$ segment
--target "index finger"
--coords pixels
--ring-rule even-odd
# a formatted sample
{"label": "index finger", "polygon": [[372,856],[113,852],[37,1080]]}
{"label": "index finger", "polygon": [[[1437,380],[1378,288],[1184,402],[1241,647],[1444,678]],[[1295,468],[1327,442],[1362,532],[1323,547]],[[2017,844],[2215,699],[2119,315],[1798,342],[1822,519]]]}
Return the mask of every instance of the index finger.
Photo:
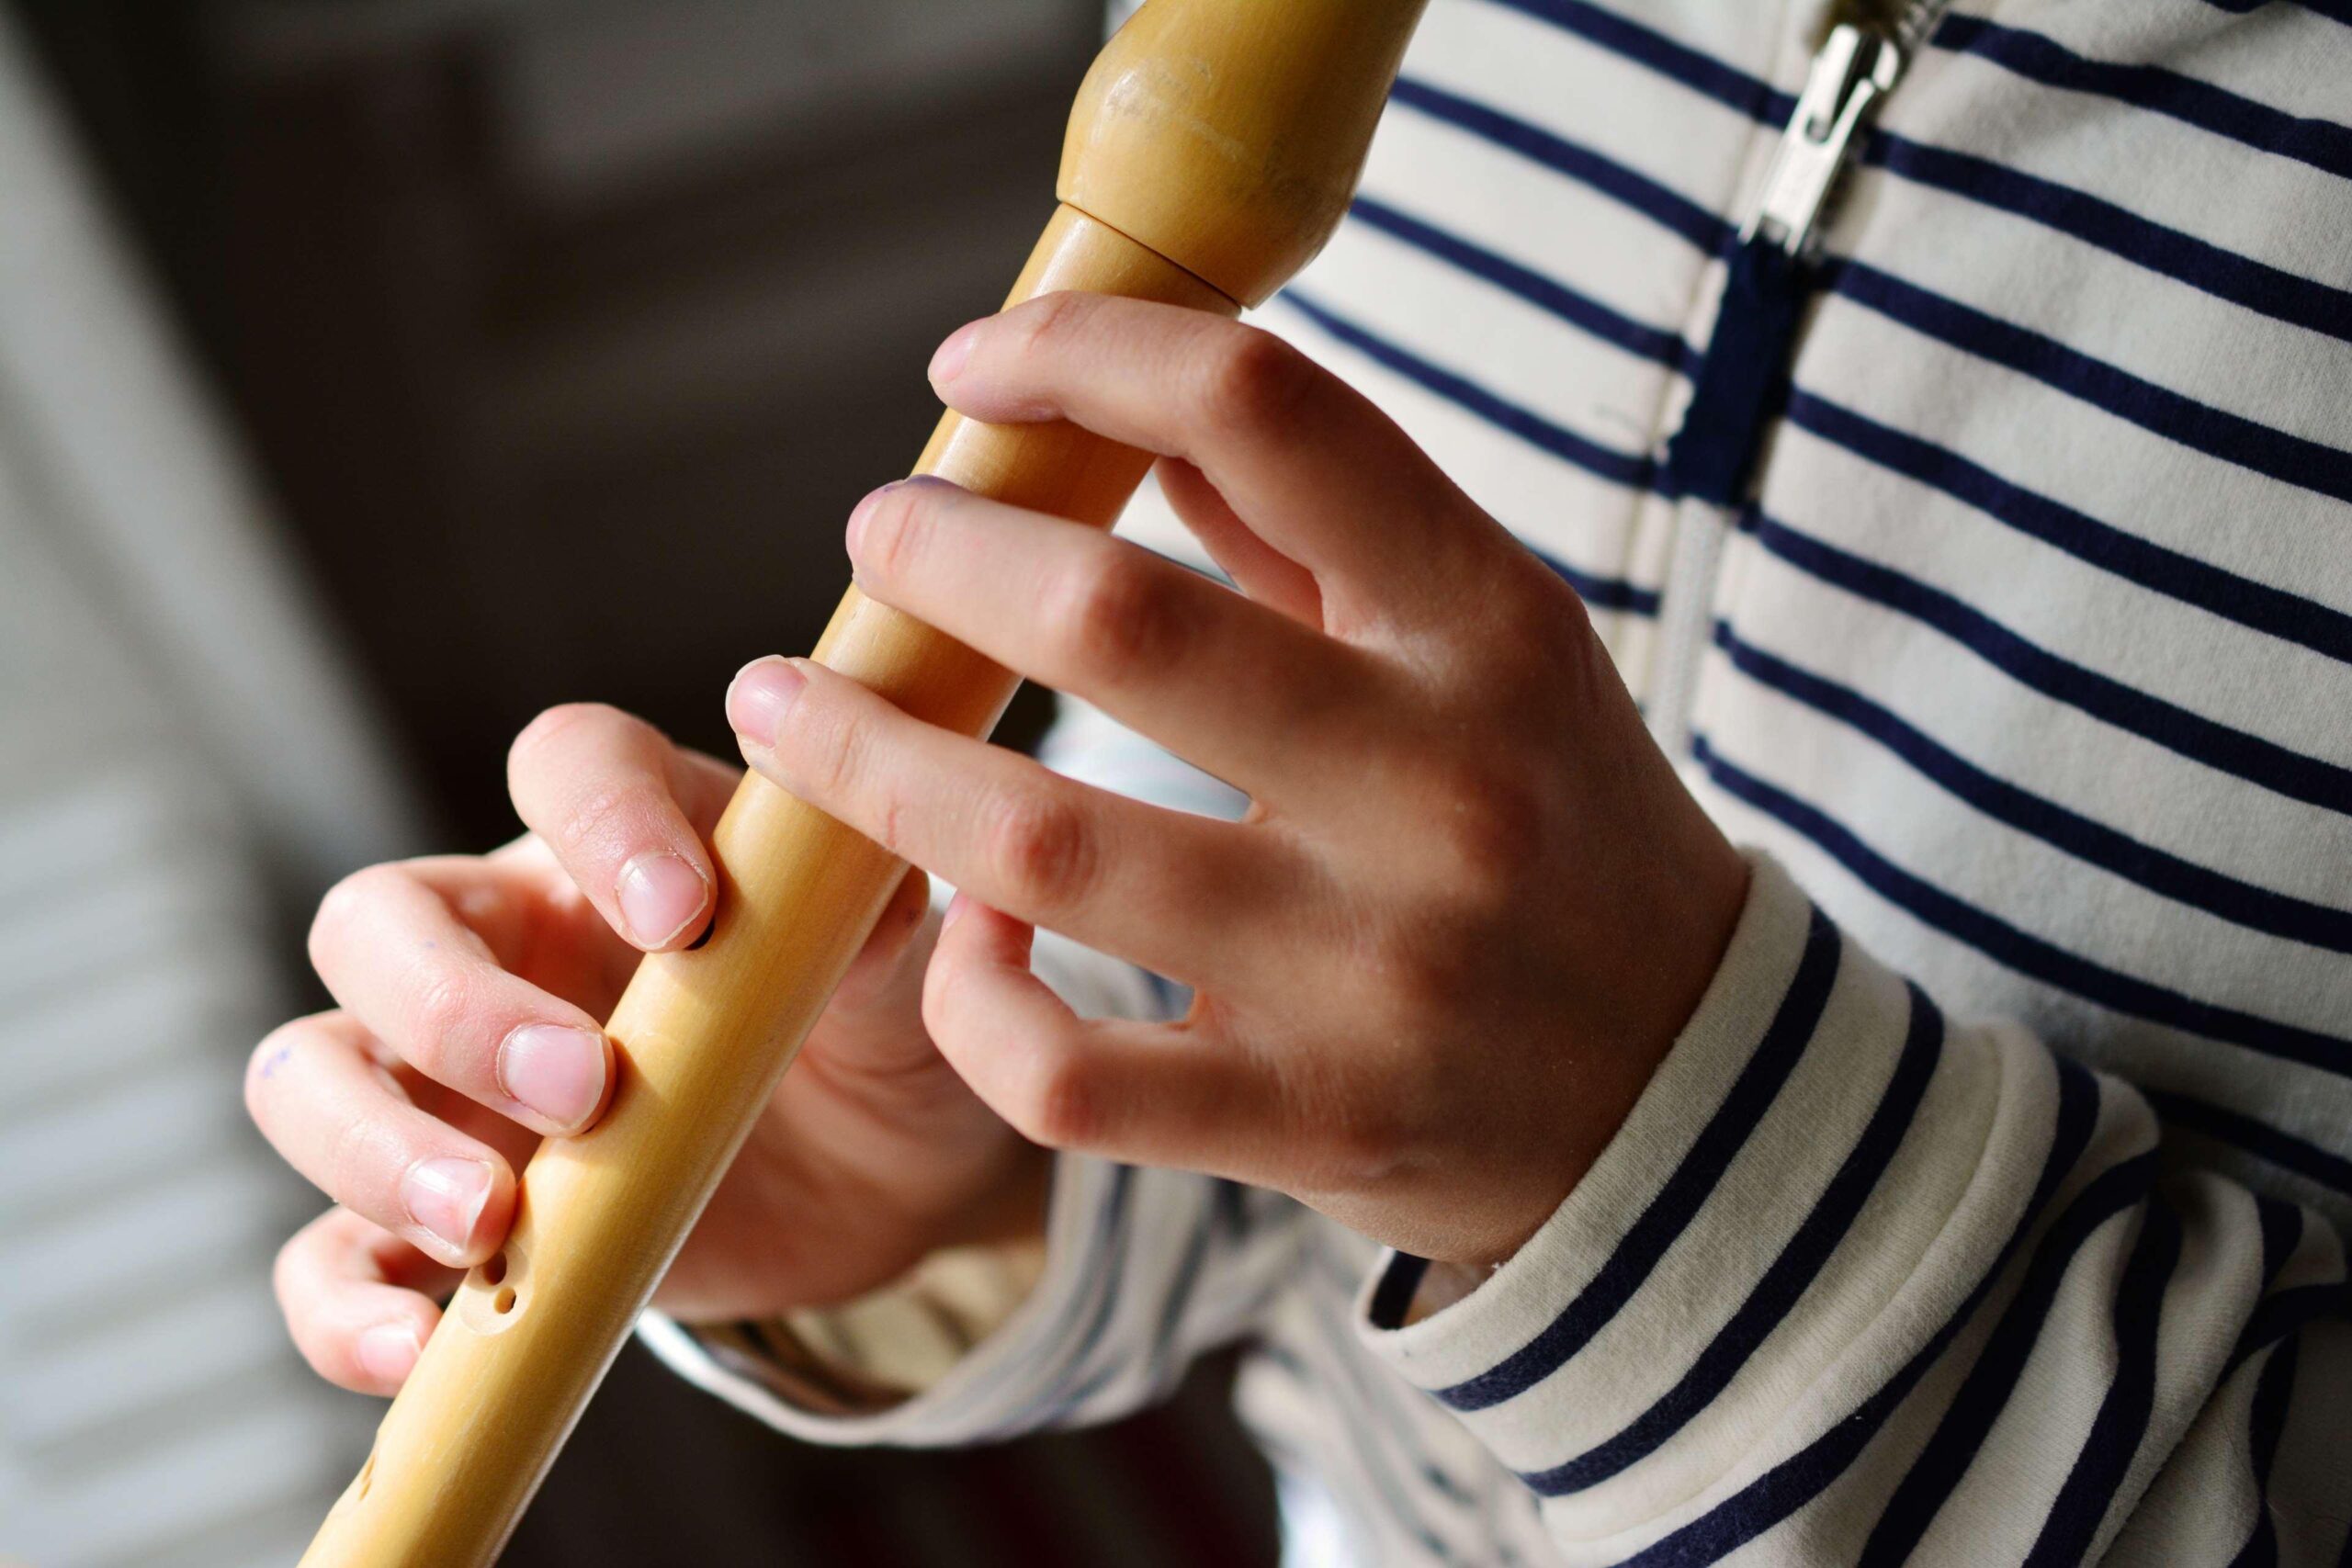
{"label": "index finger", "polygon": [[1329,589],[1385,613],[1442,602],[1452,564],[1483,551],[1498,531],[1397,426],[1363,396],[1296,348],[1262,330],[1175,306],[1073,293],[1045,296],[958,330],[934,355],[931,374],[944,399],[967,416],[998,423],[1064,419],[1117,441],[1197,466],[1249,526]]}

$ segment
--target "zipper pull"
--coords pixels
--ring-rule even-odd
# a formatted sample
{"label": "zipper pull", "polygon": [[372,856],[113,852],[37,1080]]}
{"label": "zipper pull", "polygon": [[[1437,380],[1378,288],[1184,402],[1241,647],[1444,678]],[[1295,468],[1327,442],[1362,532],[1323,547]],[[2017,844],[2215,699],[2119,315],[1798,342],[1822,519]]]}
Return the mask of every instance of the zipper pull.
{"label": "zipper pull", "polygon": [[1829,194],[1847,160],[1856,132],[1881,98],[1893,88],[1904,67],[1903,51],[1889,39],[1849,24],[1836,26],[1813,61],[1807,80],[1768,173],[1761,197],[1740,234],[1743,243],[1760,239],[1793,256],[1804,254]]}

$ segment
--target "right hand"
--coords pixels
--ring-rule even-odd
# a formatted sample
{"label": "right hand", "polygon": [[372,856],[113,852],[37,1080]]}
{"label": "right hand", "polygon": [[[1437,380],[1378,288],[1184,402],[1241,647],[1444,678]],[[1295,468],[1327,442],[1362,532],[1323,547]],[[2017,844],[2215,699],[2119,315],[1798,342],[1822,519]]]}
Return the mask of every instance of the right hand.
{"label": "right hand", "polygon": [[[245,1077],[250,1113],[277,1150],[338,1204],[288,1242],[276,1267],[277,1290],[296,1344],[318,1372],[346,1389],[389,1394],[401,1383],[460,1273],[501,1247],[514,1214],[517,1171],[537,1142],[593,1126],[610,1092],[612,1051],[599,1026],[642,953],[688,946],[707,924],[713,883],[706,840],[741,771],[674,746],[649,725],[609,708],[582,705],[551,709],[522,732],[509,758],[509,788],[527,835],[485,856],[432,858],[371,867],[343,881],[324,898],[310,933],[310,958],[339,1009],[291,1021],[261,1042]],[[883,1284],[939,1247],[1034,1233],[1041,1220],[1046,1158],[978,1100],[935,1050],[920,1016],[923,972],[937,932],[922,873],[910,872],[655,1295],[657,1305],[686,1318],[749,1316],[847,1299]]]}

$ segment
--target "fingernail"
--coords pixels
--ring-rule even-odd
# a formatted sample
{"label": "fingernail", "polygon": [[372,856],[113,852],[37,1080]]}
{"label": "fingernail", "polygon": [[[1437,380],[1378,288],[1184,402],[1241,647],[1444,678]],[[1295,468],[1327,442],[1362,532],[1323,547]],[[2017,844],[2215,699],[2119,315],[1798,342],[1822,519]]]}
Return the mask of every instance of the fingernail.
{"label": "fingernail", "polygon": [[845,547],[854,558],[860,553],[864,535],[884,495],[898,486],[895,482],[869,491],[854,507],[847,521],[845,532]]}
{"label": "fingernail", "polygon": [[452,1254],[464,1255],[491,1191],[492,1172],[487,1163],[458,1157],[441,1157],[420,1161],[409,1169],[402,1180],[402,1201],[412,1221],[440,1239]]}
{"label": "fingernail", "polygon": [[603,1100],[606,1066],[603,1037],[574,1027],[532,1023],[514,1030],[500,1047],[497,1059],[497,1077],[505,1094],[564,1131],[576,1131],[587,1122]]}
{"label": "fingernail", "polygon": [[942,917],[941,930],[943,933],[953,926],[963,917],[968,907],[967,896],[959,891],[952,897]]}
{"label": "fingernail", "polygon": [[422,1343],[413,1324],[382,1324],[366,1330],[356,1341],[356,1353],[359,1364],[370,1376],[384,1382],[396,1383],[404,1380],[414,1365],[422,1350]]}
{"label": "fingernail", "polygon": [[806,675],[789,660],[772,658],[753,661],[740,671],[729,691],[726,706],[730,726],[741,737],[763,748],[774,747],[785,717],[805,686]]}
{"label": "fingernail", "polygon": [[616,900],[628,940],[648,951],[662,949],[679,938],[703,913],[710,888],[700,874],[679,855],[666,851],[648,851],[627,862],[616,881]]}
{"label": "fingernail", "polygon": [[933,356],[928,368],[928,378],[934,382],[948,380],[959,374],[968,361],[980,322],[975,321],[959,328],[943,342]]}

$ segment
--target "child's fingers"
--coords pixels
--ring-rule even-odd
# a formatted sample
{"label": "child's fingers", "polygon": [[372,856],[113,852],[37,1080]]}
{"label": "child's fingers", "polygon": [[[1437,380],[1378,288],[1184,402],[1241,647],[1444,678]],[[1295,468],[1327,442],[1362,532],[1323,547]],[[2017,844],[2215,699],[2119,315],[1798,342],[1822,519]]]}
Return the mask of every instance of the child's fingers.
{"label": "child's fingers", "polygon": [[353,1392],[388,1396],[397,1392],[441,1315],[425,1292],[437,1293],[456,1279],[455,1272],[432,1263],[401,1240],[345,1208],[336,1207],[300,1229],[281,1249],[272,1276],[277,1298],[296,1347],[321,1377]]}
{"label": "child's fingers", "polygon": [[999,423],[1062,419],[1147,451],[1193,461],[1271,547],[1309,570],[1328,592],[1337,586],[1396,621],[1451,622],[1459,618],[1461,570],[1491,558],[1500,530],[1468,506],[1431,460],[1371,401],[1292,345],[1264,331],[1190,309],[1103,296],[1068,293],[1046,295],[961,329],[944,344],[930,367],[934,385],[948,404],[974,418]]}
{"label": "child's fingers", "polygon": [[1361,750],[1385,730],[1385,707],[1395,697],[1374,658],[1133,544],[1073,523],[995,502],[939,479],[903,480],[865,498],[851,518],[848,545],[865,592],[944,631],[1025,677],[1087,700],[1179,755],[1257,797],[1295,799],[1327,787],[1322,757]]}
{"label": "child's fingers", "polygon": [[560,864],[616,931],[642,951],[664,951],[685,945],[701,933],[713,904],[715,881],[697,820],[707,829],[732,787],[734,773],[712,760],[682,751],[650,724],[606,705],[577,703],[544,712],[516,738],[508,758],[509,789],[521,820],[552,848]]}
{"label": "child's fingers", "polygon": [[405,1098],[370,1055],[364,1031],[345,1013],[324,1013],[296,1021],[275,1031],[257,1047],[245,1076],[248,1110],[269,1142],[294,1168],[338,1202],[405,1238],[443,1263],[463,1267],[480,1261],[496,1248],[510,1224],[515,1199],[515,1177],[498,1151],[429,1114]]}
{"label": "child's fingers", "polygon": [[869,936],[835,991],[830,1009],[861,1013],[878,1008],[888,1012],[895,1000],[904,1005],[912,996],[909,959],[930,909],[930,881],[925,872],[910,866],[902,878]]}
{"label": "child's fingers", "polygon": [[1309,878],[1289,846],[1235,824],[1157,807],[1072,781],[1015,753],[919,721],[851,679],[808,661],[769,659],[739,671],[728,703],[748,761],[784,787],[905,859],[1000,908],[1192,984],[1253,978],[1264,950],[1251,931],[1252,919],[1295,897]]}
{"label": "child's fingers", "polygon": [[1279,552],[1251,530],[1197,467],[1185,459],[1170,457],[1159,460],[1156,468],[1162,491],[1178,518],[1247,596],[1311,627],[1324,626],[1320,592],[1311,572]]}
{"label": "child's fingers", "polygon": [[1280,1105],[1280,1087],[1256,1060],[1213,1035],[1183,1026],[1081,1019],[1028,968],[1033,927],[959,895],[945,921],[926,977],[923,1017],[932,1040],[973,1090],[1022,1135],[1040,1145],[1122,1161],[1175,1167],[1250,1180],[1272,1175],[1270,1141],[1261,1134]]}
{"label": "child's fingers", "polygon": [[373,867],[346,879],[322,903],[311,932],[310,953],[321,980],[357,1024],[433,1080],[546,1134],[574,1134],[592,1122],[605,1101],[612,1077],[610,1045],[596,1021],[582,1010],[507,971],[493,950],[458,913],[458,908],[494,902],[507,891],[502,872],[480,861],[455,858]]}

